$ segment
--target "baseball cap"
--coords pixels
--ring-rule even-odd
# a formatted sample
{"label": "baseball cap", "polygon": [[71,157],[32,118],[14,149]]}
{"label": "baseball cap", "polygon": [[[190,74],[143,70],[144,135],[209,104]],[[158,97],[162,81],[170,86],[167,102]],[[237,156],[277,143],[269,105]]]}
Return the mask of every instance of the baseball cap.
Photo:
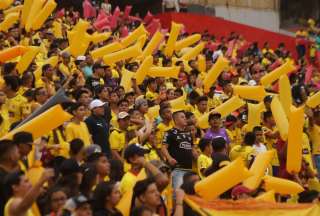
{"label": "baseball cap", "polygon": [[221,114],[217,112],[212,112],[211,114],[210,112],[209,119],[209,120],[213,118],[221,118]]}
{"label": "baseball cap", "polygon": [[92,101],[91,102],[89,106],[90,110],[95,109],[93,108],[101,107],[105,105],[105,102],[100,101],[102,100],[96,99]]}
{"label": "baseball cap", "polygon": [[232,115],[228,115],[226,118],[225,124],[226,126],[230,126],[231,125],[237,121],[237,118],[236,117]]}
{"label": "baseball cap", "polygon": [[86,60],[86,56],[78,56],[76,59],[76,61],[85,61]]}
{"label": "baseball cap", "polygon": [[75,173],[77,173],[81,172],[80,166],[79,165],[76,160],[72,159],[65,159],[67,160],[63,161],[60,167],[60,172],[63,176]]}
{"label": "baseball cap", "polygon": [[73,197],[67,200],[65,204],[63,209],[65,209],[71,212],[73,212],[84,204],[89,203],[90,203],[90,200],[88,199],[83,195],[80,195]]}
{"label": "baseball cap", "polygon": [[102,151],[100,146],[96,144],[91,144],[93,145],[88,146],[85,150],[86,157],[88,157],[95,153],[99,153],[102,152]]}
{"label": "baseball cap", "polygon": [[129,118],[129,114],[126,112],[120,112],[119,114],[118,112],[117,118],[118,120],[127,118],[128,116]]}
{"label": "baseball cap", "polygon": [[125,150],[124,154],[124,158],[128,161],[129,158],[135,155],[143,156],[144,154],[149,153],[149,150],[148,150],[144,148],[139,144],[132,144],[128,146]]}

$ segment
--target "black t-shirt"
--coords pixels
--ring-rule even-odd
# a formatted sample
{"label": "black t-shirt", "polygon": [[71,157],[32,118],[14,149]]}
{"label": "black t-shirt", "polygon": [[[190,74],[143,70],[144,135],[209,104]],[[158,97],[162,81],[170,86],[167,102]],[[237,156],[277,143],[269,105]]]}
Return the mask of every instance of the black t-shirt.
{"label": "black t-shirt", "polygon": [[100,78],[90,77],[88,77],[86,81],[86,87],[88,87],[91,91],[95,92],[93,91],[97,88],[96,87],[100,85]]}
{"label": "black t-shirt", "polygon": [[216,153],[213,153],[212,156],[213,162],[211,166],[206,170],[205,175],[206,176],[208,176],[213,173],[217,171],[224,166],[226,165],[222,162],[229,161],[230,161],[229,157],[226,155],[222,153],[218,153],[220,152]]}
{"label": "black t-shirt", "polygon": [[166,132],[163,139],[163,143],[168,145],[168,151],[172,158],[173,157],[177,162],[176,168],[188,169],[192,169],[192,150],[193,142],[191,134],[189,131],[182,131],[176,128],[173,128]]}
{"label": "black t-shirt", "polygon": [[9,173],[7,171],[0,167],[0,214],[1,216],[4,211],[4,209],[6,202],[5,196],[6,197],[5,191],[4,180],[7,174],[8,175]]}

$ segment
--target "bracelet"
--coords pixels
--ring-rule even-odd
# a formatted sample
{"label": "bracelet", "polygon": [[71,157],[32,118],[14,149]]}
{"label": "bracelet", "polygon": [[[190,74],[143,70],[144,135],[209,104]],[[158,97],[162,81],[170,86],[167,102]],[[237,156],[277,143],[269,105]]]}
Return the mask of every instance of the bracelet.
{"label": "bracelet", "polygon": [[176,206],[183,206],[183,205],[182,201],[181,203],[176,203]]}

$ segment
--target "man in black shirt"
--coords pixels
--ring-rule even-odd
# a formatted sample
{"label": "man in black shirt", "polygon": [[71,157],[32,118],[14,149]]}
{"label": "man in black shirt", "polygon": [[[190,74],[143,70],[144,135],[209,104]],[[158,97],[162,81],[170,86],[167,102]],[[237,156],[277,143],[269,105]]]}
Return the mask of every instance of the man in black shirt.
{"label": "man in black shirt", "polygon": [[186,131],[187,122],[186,117],[184,111],[178,111],[173,114],[173,118],[175,125],[175,127],[166,132],[164,136],[163,141],[162,151],[167,161],[174,169],[172,173],[172,180],[174,189],[179,188],[183,181],[183,177],[186,172],[192,170],[192,162],[193,154],[196,154],[194,149],[192,137],[190,131]]}
{"label": "man in black shirt", "polygon": [[96,87],[98,87],[101,83],[100,84],[100,79],[103,79],[105,75],[105,67],[109,67],[98,63],[95,63],[93,66],[93,72],[92,76],[87,79],[86,82],[86,87],[90,89],[93,92],[95,92]]}
{"label": "man in black shirt", "polygon": [[19,170],[19,167],[18,162],[20,158],[20,156],[18,148],[16,144],[9,140],[1,140],[0,143],[0,215],[2,215],[4,211],[4,207],[6,203],[6,198],[4,182],[5,177],[10,173]]}
{"label": "man in black shirt", "polygon": [[92,113],[85,121],[89,131],[92,137],[93,142],[101,147],[103,153],[105,153],[107,157],[111,157],[110,147],[108,139],[109,139],[109,127],[107,122],[105,118],[105,103],[98,99],[96,99],[91,102],[89,107],[92,112]]}

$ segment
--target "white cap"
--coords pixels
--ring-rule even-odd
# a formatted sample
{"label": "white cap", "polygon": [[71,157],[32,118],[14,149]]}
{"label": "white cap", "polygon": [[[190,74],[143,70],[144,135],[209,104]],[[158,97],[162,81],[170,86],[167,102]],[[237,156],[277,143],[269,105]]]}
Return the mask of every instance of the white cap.
{"label": "white cap", "polygon": [[86,56],[79,56],[75,59],[78,61],[85,61],[86,60]]}
{"label": "white cap", "polygon": [[119,113],[118,113],[117,117],[118,121],[120,119],[124,119],[130,115],[126,112],[121,112]]}
{"label": "white cap", "polygon": [[93,108],[101,107],[105,105],[105,102],[100,101],[102,100],[96,99],[92,101],[89,106],[90,110],[95,109]]}

